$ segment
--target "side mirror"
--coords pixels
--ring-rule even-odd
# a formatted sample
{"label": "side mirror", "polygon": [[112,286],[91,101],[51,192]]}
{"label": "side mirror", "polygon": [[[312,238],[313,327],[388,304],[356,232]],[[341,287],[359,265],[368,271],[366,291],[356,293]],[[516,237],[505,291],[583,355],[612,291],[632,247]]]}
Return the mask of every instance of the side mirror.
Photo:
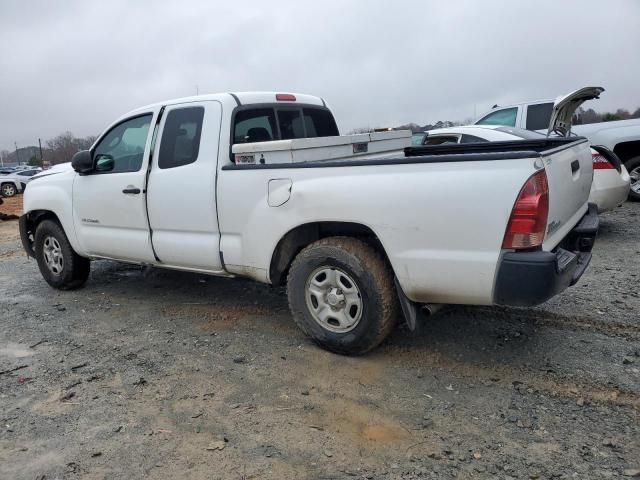
{"label": "side mirror", "polygon": [[90,173],[93,169],[93,161],[90,150],[84,150],[76,153],[72,158],[72,166],[75,171],[79,173]]}
{"label": "side mirror", "polygon": [[105,172],[113,170],[115,164],[114,159],[111,155],[105,154],[97,154],[95,161],[95,171],[100,172]]}

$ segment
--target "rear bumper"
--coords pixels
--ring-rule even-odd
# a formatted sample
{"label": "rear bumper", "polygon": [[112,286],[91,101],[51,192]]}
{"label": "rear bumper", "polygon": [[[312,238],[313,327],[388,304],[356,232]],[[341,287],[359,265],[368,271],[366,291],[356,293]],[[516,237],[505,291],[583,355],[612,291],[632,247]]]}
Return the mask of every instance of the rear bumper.
{"label": "rear bumper", "polygon": [[599,226],[597,208],[595,204],[590,204],[587,213],[554,251],[550,252],[541,251],[527,252],[508,252],[503,255],[499,266],[494,291],[493,300],[495,304],[515,306],[531,306],[539,304],[551,298],[577,282],[585,271],[591,260],[591,252]]}
{"label": "rear bumper", "polygon": [[621,166],[621,173],[614,169],[608,170],[595,170],[593,182],[589,198],[589,202],[595,203],[598,207],[599,212],[610,210],[625,202],[628,196],[630,187],[630,178],[624,166]]}

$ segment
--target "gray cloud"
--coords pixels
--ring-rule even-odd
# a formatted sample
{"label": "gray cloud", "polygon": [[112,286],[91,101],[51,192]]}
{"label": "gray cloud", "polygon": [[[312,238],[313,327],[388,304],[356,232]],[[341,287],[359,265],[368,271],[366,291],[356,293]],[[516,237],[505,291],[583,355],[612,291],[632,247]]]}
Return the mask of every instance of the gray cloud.
{"label": "gray cloud", "polygon": [[608,91],[592,106],[598,110],[640,107],[640,28],[640,3],[634,0],[604,1],[426,1],[252,1],[230,2],[192,1],[172,2],[123,0],[46,2],[4,0],[0,5],[0,148],[12,149],[14,140],[24,147],[69,129],[78,135],[98,134],[111,120],[130,109],[167,98],[194,95],[197,86],[201,93],[250,90],[296,91],[321,95],[332,105],[342,130],[365,126],[387,126],[413,121],[421,123],[471,118],[497,103],[553,97],[587,84],[603,85]]}

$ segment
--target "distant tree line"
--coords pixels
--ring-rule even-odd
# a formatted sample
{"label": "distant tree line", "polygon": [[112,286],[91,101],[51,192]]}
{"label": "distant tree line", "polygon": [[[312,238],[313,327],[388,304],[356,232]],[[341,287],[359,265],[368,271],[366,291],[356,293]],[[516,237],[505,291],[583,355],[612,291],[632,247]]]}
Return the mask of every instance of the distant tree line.
{"label": "distant tree line", "polygon": [[29,146],[20,148],[16,151],[2,150],[0,154],[5,164],[19,164],[27,163],[28,165],[41,167],[43,162],[53,165],[70,161],[73,155],[78,151],[89,149],[96,139],[96,136],[79,137],[75,137],[72,132],[67,131],[51,139],[45,141],[42,150],[42,157],[41,159],[39,147],[33,146]]}
{"label": "distant tree line", "polygon": [[584,110],[581,106],[576,112],[577,118],[573,121],[577,124],[586,124],[631,119],[636,118],[640,118],[640,107],[638,108],[632,113],[625,109],[620,108],[613,112],[598,113],[591,109]]}
{"label": "distant tree line", "polygon": [[96,136],[89,136],[80,138],[75,136],[69,130],[51,139],[46,141],[46,151],[44,154],[44,160],[49,162],[53,165],[70,161],[74,154],[79,151],[89,149],[96,139]]}

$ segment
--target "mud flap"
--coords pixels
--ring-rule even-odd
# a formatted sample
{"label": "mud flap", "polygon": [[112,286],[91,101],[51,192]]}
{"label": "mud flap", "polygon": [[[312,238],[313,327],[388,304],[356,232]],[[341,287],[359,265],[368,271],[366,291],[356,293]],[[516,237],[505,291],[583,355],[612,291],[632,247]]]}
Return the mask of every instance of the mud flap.
{"label": "mud flap", "polygon": [[411,332],[416,331],[417,321],[419,317],[420,319],[422,315],[420,306],[416,303],[410,300],[404,293],[396,277],[394,277],[394,282],[401,306],[408,327]]}

